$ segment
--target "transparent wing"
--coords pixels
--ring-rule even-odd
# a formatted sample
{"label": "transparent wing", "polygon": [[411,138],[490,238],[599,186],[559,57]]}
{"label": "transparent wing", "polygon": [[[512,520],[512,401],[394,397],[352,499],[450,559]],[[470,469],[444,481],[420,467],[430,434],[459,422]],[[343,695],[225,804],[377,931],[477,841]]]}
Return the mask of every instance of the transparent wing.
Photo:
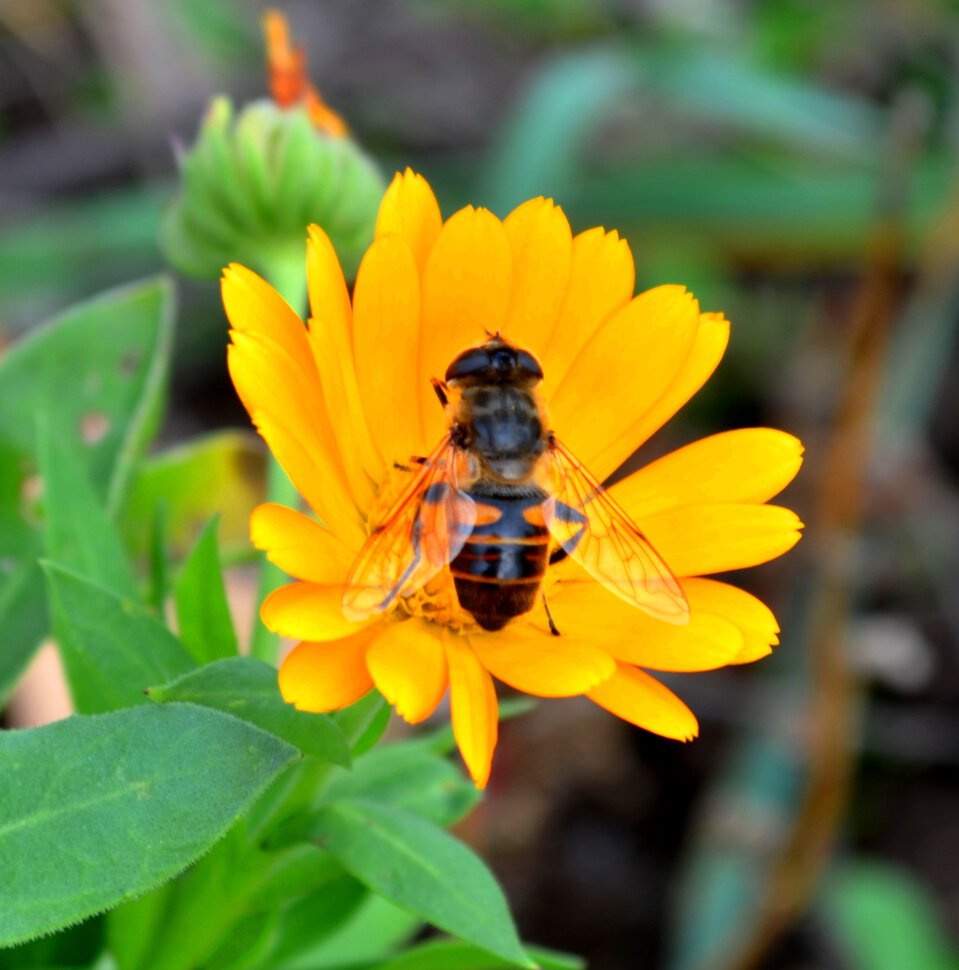
{"label": "transparent wing", "polygon": [[543,457],[551,496],[544,505],[544,515],[551,534],[566,553],[609,589],[625,600],[657,618],[674,624],[685,625],[689,620],[689,607],[684,592],[664,561],[650,544],[641,531],[609,494],[555,438]]}
{"label": "transparent wing", "polygon": [[465,455],[446,436],[430,456],[425,459],[412,480],[382,521],[375,527],[358,555],[348,576],[343,598],[343,608],[346,618],[358,621],[390,608],[398,597],[412,595],[457,555],[471,532],[476,519],[476,505],[458,486]]}

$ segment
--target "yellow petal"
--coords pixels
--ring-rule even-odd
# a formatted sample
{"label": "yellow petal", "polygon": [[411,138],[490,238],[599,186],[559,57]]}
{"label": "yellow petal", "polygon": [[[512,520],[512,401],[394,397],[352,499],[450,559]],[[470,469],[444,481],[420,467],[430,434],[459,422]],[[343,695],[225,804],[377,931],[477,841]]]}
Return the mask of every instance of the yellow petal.
{"label": "yellow petal", "polygon": [[340,486],[341,472],[333,467],[322,469],[318,463],[319,455],[315,452],[310,453],[296,437],[274,421],[271,416],[259,412],[251,415],[254,423],[280,464],[323,523],[335,526],[335,534],[350,548],[359,549],[366,537],[365,525],[344,486]]}
{"label": "yellow petal", "polygon": [[779,626],[771,610],[760,599],[737,587],[714,580],[702,578],[684,579],[683,584],[691,603],[695,600],[697,607],[725,617],[737,625],[744,638],[743,650],[730,663],[750,663],[771,653],[771,648],[778,643]]}
{"label": "yellow petal", "polygon": [[311,385],[300,367],[280,345],[261,335],[233,331],[231,335],[234,342],[228,349],[228,363],[230,374],[239,395],[261,435],[294,484],[321,519],[345,538],[360,531],[360,522],[340,464],[322,403],[318,401],[315,393],[318,383]]}
{"label": "yellow petal", "polygon": [[308,226],[307,258],[306,262],[310,311],[310,317],[324,325],[337,326],[349,333],[352,310],[346,282],[337,255],[326,233],[316,224]]}
{"label": "yellow petal", "polygon": [[575,696],[583,693],[600,683],[614,672],[615,664],[611,657],[587,638],[551,635],[544,623],[539,627],[532,623],[522,624],[514,623],[500,633],[475,635],[470,638],[474,651],[481,662],[495,677],[516,689],[532,695],[547,697]]}
{"label": "yellow petal", "polygon": [[692,712],[675,694],[655,679],[635,667],[619,664],[615,674],[587,695],[591,700],[617,716],[637,726],[657,734],[679,740],[688,741],[698,735],[698,723]]}
{"label": "yellow petal", "polygon": [[638,518],[669,507],[708,502],[764,503],[776,495],[791,482],[801,466],[803,449],[798,439],[784,432],[767,428],[754,428],[730,431],[702,439],[663,457],[619,482],[611,490],[616,499],[631,516]]}
{"label": "yellow petal", "polygon": [[631,428],[630,435],[634,450],[638,448],[678,412],[709,378],[722,358],[729,340],[729,324],[721,314],[706,313],[701,315],[695,340],[681,370],[674,377],[668,388]]}
{"label": "yellow petal", "polygon": [[663,286],[641,294],[612,316],[583,348],[552,398],[550,408],[553,429],[566,446],[601,481],[610,474],[636,449],[635,417],[644,414],[675,380],[691,350],[699,327],[699,305],[682,287]]}
{"label": "yellow petal", "polygon": [[233,329],[239,332],[257,334],[268,338],[283,348],[290,356],[302,366],[307,366],[310,358],[306,329],[301,319],[289,305],[266,281],[244,266],[235,263],[225,268],[221,281],[221,292],[226,313]]}
{"label": "yellow petal", "polygon": [[381,631],[371,645],[366,655],[367,665],[376,687],[395,708],[398,714],[410,723],[417,723],[432,715],[445,693],[449,681],[446,655],[436,627],[416,618],[404,621],[384,624]]}
{"label": "yellow petal", "polygon": [[407,168],[404,173],[396,173],[381,202],[375,230],[375,239],[390,234],[399,235],[407,244],[413,255],[420,273],[424,268],[429,254],[441,229],[442,221],[439,205],[427,181],[420,175]]}
{"label": "yellow petal", "polygon": [[355,373],[352,349],[352,314],[336,255],[328,238],[317,226],[311,226],[308,244],[308,261],[313,313],[310,320],[309,338],[329,419],[353,497],[361,511],[368,510],[375,494],[374,485],[384,474],[385,464],[371,436]]}
{"label": "yellow petal", "polygon": [[456,213],[445,223],[427,260],[423,280],[423,322],[421,335],[419,381],[421,405],[427,439],[435,442],[444,434],[446,422],[430,384],[431,377],[443,378],[448,366],[460,352],[485,342],[487,333],[504,329],[511,291],[512,259],[503,224],[487,210],[468,207]]}
{"label": "yellow petal", "polygon": [[562,634],[560,641],[568,636],[590,641],[620,661],[663,671],[686,672],[712,670],[737,661],[745,646],[744,635],[732,620],[713,608],[710,600],[699,600],[699,589],[683,583],[690,607],[690,622],[684,626],[665,623],[650,616],[614,595],[599,584],[587,581],[560,584],[550,602],[556,623]]}
{"label": "yellow petal", "polygon": [[269,629],[285,637],[315,641],[329,641],[352,635],[360,629],[382,619],[380,615],[360,623],[348,621],[343,614],[342,603],[343,585],[324,585],[307,582],[296,582],[277,589],[268,596],[261,608],[261,619]]}
{"label": "yellow petal", "polygon": [[300,710],[319,713],[338,709],[350,705],[370,690],[373,685],[365,660],[366,650],[375,633],[373,629],[365,629],[346,638],[324,642],[302,642],[282,661],[278,677],[279,687],[284,700],[294,705]]}
{"label": "yellow petal", "polygon": [[523,203],[505,219],[504,226],[511,248],[513,264],[513,288],[505,334],[509,340],[539,357],[556,325],[568,288],[572,255],[572,237],[569,223],[563,211],[550,200],[539,198]]}
{"label": "yellow petal", "polygon": [[250,520],[251,540],[256,547],[266,552],[268,558],[281,569],[297,578],[324,585],[341,584],[348,573],[358,549],[352,549],[312,518],[292,509],[268,502],[255,508]]}
{"label": "yellow petal", "polygon": [[793,511],[777,506],[728,504],[701,504],[669,509],[643,518],[639,524],[649,540],[677,577],[698,576],[754,566],[783,554],[799,540],[802,524]]}
{"label": "yellow petal", "polygon": [[544,386],[548,399],[557,387],[582,348],[611,314],[627,303],[632,298],[635,282],[635,268],[628,244],[614,231],[607,234],[603,228],[593,228],[573,238],[569,283],[561,310],[552,333],[548,335],[539,356],[544,372]]}
{"label": "yellow petal", "polygon": [[269,387],[266,393],[256,393],[260,383],[271,378],[277,372],[276,379],[286,384],[295,384],[300,400],[294,411],[309,411],[311,418],[322,411],[323,405],[306,329],[299,317],[273,288],[255,273],[237,264],[232,264],[224,271],[221,287],[224,305],[232,326],[231,336],[235,345],[245,347],[256,360],[250,362],[259,366],[260,372],[236,388],[249,412],[273,403],[273,396]]}
{"label": "yellow petal", "polygon": [[[424,439],[419,412],[420,394],[417,386],[420,318],[420,281],[410,249],[402,238],[392,235],[378,238],[367,252],[360,266],[355,286],[353,343],[360,394],[366,404],[370,428],[388,464],[408,462],[412,455],[425,455],[432,449]],[[435,398],[431,406],[437,410]]]}
{"label": "yellow petal", "polygon": [[372,504],[375,493],[375,484],[384,474],[385,466],[370,434],[353,369],[352,357],[347,346],[341,342],[342,334],[336,330],[311,321],[311,342],[317,357],[326,360],[320,369],[320,381],[329,414],[338,454],[343,464],[351,495],[358,508],[365,514]]}
{"label": "yellow petal", "polygon": [[454,736],[471,776],[479,789],[485,788],[489,778],[492,758],[498,735],[498,704],[494,685],[491,677],[472,651],[461,638],[449,634],[445,640],[449,671],[451,717]]}
{"label": "yellow petal", "polygon": [[319,385],[315,369],[306,367],[292,357],[285,348],[268,337],[258,333],[230,331],[231,343],[228,349],[228,358],[235,387],[249,413],[264,410],[275,415],[285,425],[310,437],[325,451],[329,451],[333,441],[324,435],[325,428],[321,427],[317,430],[317,424],[326,421],[325,409],[319,394]]}

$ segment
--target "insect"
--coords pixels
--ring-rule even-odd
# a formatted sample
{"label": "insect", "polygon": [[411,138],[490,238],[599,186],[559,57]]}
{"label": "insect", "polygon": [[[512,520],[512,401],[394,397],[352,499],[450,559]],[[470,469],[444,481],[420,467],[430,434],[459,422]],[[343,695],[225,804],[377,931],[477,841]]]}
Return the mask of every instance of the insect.
{"label": "insect", "polygon": [[[681,587],[635,523],[550,431],[539,389],[544,373],[533,355],[497,336],[458,355],[446,370],[445,380],[432,383],[449,419],[448,431],[431,454],[419,460],[414,476],[382,521],[375,526],[350,571],[343,599],[344,615],[356,621],[384,611],[421,588],[440,571],[448,566],[460,606],[485,630],[498,630],[536,605],[547,567],[569,555],[614,593],[655,617],[676,624],[688,623],[689,607]],[[559,634],[543,597],[551,632]]]}

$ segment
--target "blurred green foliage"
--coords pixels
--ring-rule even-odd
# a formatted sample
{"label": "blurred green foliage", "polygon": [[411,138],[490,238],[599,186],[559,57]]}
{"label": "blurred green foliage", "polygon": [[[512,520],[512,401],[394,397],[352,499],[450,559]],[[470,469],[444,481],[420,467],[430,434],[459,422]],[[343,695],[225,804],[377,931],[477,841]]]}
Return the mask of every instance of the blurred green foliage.
{"label": "blurred green foliage", "polygon": [[907,966],[913,970],[955,970],[959,965],[959,949],[949,937],[936,903],[931,895],[913,875],[901,869],[871,860],[861,860],[840,865],[827,880],[821,906],[825,918],[836,936],[843,954],[851,965],[861,970],[898,970]]}

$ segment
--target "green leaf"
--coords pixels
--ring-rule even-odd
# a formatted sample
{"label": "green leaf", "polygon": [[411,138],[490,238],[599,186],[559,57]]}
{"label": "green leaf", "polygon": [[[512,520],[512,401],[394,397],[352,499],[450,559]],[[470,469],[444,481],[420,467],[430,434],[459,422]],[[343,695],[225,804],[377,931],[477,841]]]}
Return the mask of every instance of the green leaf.
{"label": "green leaf", "polygon": [[54,934],[0,950],[0,970],[49,970],[60,967],[90,968],[104,948],[104,918],[92,918],[63,929]]}
{"label": "green leaf", "polygon": [[159,419],[168,367],[172,314],[172,290],[162,278],[111,292],[72,308],[12,348],[0,362],[0,626],[4,631],[4,647],[0,654],[0,701],[9,691],[48,628],[46,604],[36,559],[41,553],[38,498],[42,481],[37,473],[36,418],[41,415],[51,439],[75,454],[81,453],[96,496],[113,512],[123,499],[134,462],[145,447]]}
{"label": "green leaf", "polygon": [[287,905],[280,913],[279,923],[269,958],[261,965],[276,968],[315,949],[340,930],[369,897],[368,890],[350,875],[341,872],[338,877]]}
{"label": "green leaf", "polygon": [[277,932],[280,915],[277,911],[265,911],[256,913],[239,920],[233,927],[229,936],[222,946],[204,963],[204,970],[255,970],[269,964],[264,962],[270,958],[273,940]]}
{"label": "green leaf", "polygon": [[108,192],[92,191],[64,196],[58,193],[24,211],[24,218],[6,218],[0,234],[0,301],[6,306],[18,299],[35,306],[38,296],[45,303],[55,302],[64,303],[111,280],[130,278],[159,264],[156,227],[162,211],[169,203],[169,189],[161,180],[151,181],[149,187],[115,188]]}
{"label": "green leaf", "polygon": [[761,139],[776,141],[799,152],[866,162],[872,161],[880,143],[882,116],[876,107],[865,99],[858,99],[816,84],[756,65],[737,53],[732,55],[701,45],[668,48],[651,44],[636,57],[637,79],[643,89],[669,104],[678,117],[699,118],[714,127],[728,126]]}
{"label": "green leaf", "polygon": [[[186,970],[214,965],[213,955],[228,950],[241,924],[259,914],[276,914],[292,901],[322,890],[334,883],[343,883],[343,868],[327,854],[307,842],[282,853],[260,852],[249,830],[249,811],[240,824],[179,878],[148,895],[162,895],[156,906],[144,911],[140,904],[146,897],[112,911],[108,916],[112,948],[118,942],[122,949],[113,949],[122,970]],[[224,955],[224,964],[236,957]]]}
{"label": "green leaf", "polygon": [[146,556],[150,548],[150,526],[158,500],[167,504],[167,526],[170,551],[176,559],[188,555],[199,525],[220,512],[220,548],[227,563],[252,554],[249,538],[249,517],[252,507],[264,497],[266,484],[265,452],[254,434],[237,431],[223,431],[203,437],[146,459],[140,464],[122,519],[122,530],[134,554]]}
{"label": "green leaf", "polygon": [[0,365],[0,439],[28,455],[32,452],[36,415],[43,415],[55,440],[83,448],[97,494],[106,499],[111,513],[118,508],[135,461],[155,432],[161,414],[172,330],[173,294],[169,280],[160,278],[109,292],[72,308],[9,352]]}
{"label": "green leaf", "polygon": [[374,688],[353,704],[346,708],[333,714],[333,718],[350,742],[353,756],[356,757],[371,749],[385,732],[390,716],[390,708],[382,696]]}
{"label": "green leaf", "polygon": [[299,748],[303,752],[323,761],[343,766],[351,764],[349,748],[343,733],[329,716],[298,711],[282,699],[278,688],[276,670],[268,664],[250,657],[233,657],[213,662],[191,671],[168,683],[150,687],[148,695],[158,702],[184,701],[214,708],[234,715],[282,738]]}
{"label": "green leaf", "polygon": [[127,900],[164,882],[208,849],[279,772],[297,756],[294,748],[260,730],[222,713],[191,705],[146,706],[92,717],[78,716],[37,729],[0,733],[0,856],[4,861],[4,877],[0,885],[0,947],[47,933]]}
{"label": "green leaf", "polygon": [[348,799],[362,799],[398,808],[424,818],[437,825],[447,827],[464,817],[480,801],[481,793],[450,761],[434,754],[419,741],[385,745],[375,748],[357,760],[351,772],[342,774],[331,781],[325,793],[325,800],[332,802]]}
{"label": "green leaf", "polygon": [[523,951],[503,894],[488,868],[472,851],[438,827],[398,809],[369,802],[345,801],[321,808],[309,817],[309,835],[359,880],[386,899],[418,915],[439,928],[519,966],[535,967]]}
{"label": "green leaf", "polygon": [[203,530],[188,558],[175,584],[175,599],[180,639],[201,665],[222,658],[235,656],[238,652],[238,645],[223,580],[217,544],[218,517],[213,517]]}
{"label": "green leaf", "polygon": [[179,881],[169,881],[112,910],[105,918],[107,930],[108,950],[114,958],[120,970],[131,970],[149,965],[156,935],[164,930],[170,908]]}
{"label": "green leaf", "polygon": [[930,891],[906,871],[880,862],[857,861],[845,864],[828,880],[822,903],[848,964],[862,970],[954,970],[959,964],[959,953],[950,941],[945,922]]}
{"label": "green leaf", "polygon": [[46,562],[45,569],[55,631],[75,706],[80,713],[95,713],[141,704],[147,701],[144,691],[152,684],[165,682],[191,669],[195,663],[182,644],[143,606],[56,564]]}
{"label": "green leaf", "polygon": [[375,964],[408,942],[422,927],[422,921],[416,916],[392,904],[381,896],[367,892],[354,912],[329,935],[310,946],[301,947],[277,966],[270,965],[270,970],[363,970],[370,963]]}
{"label": "green leaf", "polygon": [[[399,955],[383,961],[368,965],[369,970],[505,970],[516,965],[468,944],[450,940],[430,940],[412,948]],[[542,970],[582,970],[586,963],[581,959],[535,947],[527,947],[526,952]]]}
{"label": "green leaf", "polygon": [[38,429],[38,453],[45,505],[44,534],[46,557],[118,592],[133,597],[137,597],[137,583],[119,536],[101,505],[82,466],[70,447],[56,440],[45,423],[41,422]]}
{"label": "green leaf", "polygon": [[[0,651],[0,707],[4,702],[15,684],[22,670],[48,630],[49,622],[42,572],[35,561],[28,561],[17,566],[0,580],[0,627],[3,631],[3,647]],[[35,556],[40,552],[36,549],[27,555]]]}
{"label": "green leaf", "polygon": [[165,617],[166,605],[170,592],[167,532],[166,520],[167,512],[166,502],[158,501],[153,510],[149,562],[149,583],[146,599],[158,616]]}

